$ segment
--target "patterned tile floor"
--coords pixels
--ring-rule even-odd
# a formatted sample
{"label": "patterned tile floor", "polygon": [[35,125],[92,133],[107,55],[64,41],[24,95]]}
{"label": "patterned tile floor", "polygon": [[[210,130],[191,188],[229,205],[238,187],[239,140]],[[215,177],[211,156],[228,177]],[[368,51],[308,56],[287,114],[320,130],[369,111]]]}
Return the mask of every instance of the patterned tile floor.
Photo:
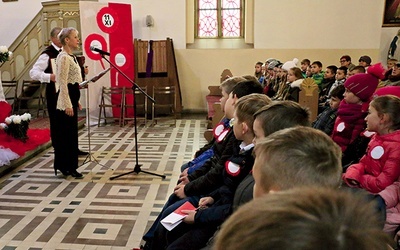
{"label": "patterned tile floor", "polygon": [[[26,163],[0,180],[0,249],[131,249],[140,245],[142,235],[158,214],[177,181],[182,163],[191,159],[195,150],[205,143],[203,136],[207,121],[200,119],[183,119],[177,121],[176,125],[169,123],[159,123],[153,127],[146,127],[142,124],[138,129],[138,138],[139,162],[143,170],[166,175],[165,179],[143,173],[131,173],[110,181],[109,177],[133,171],[136,164],[134,130],[132,124],[122,128],[117,126],[90,127],[91,138],[90,142],[92,156],[80,159],[82,165],[79,169],[84,175],[83,179],[55,177],[53,169],[53,152],[51,148]],[[89,151],[88,131],[86,127],[79,132],[80,149]]]}

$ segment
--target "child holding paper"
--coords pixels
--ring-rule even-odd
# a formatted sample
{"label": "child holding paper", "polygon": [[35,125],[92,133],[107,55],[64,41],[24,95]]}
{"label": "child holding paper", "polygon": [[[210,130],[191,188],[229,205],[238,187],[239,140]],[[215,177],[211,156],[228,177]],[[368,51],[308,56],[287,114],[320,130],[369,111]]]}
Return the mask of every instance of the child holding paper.
{"label": "child holding paper", "polygon": [[[207,194],[221,185],[219,181],[224,164],[233,154],[233,146],[237,141],[231,128],[229,125],[229,131],[221,144],[221,152],[218,158],[216,154],[207,161],[197,170],[190,174],[182,173],[179,184],[175,188],[174,194],[171,195],[159,215],[150,228],[143,237],[146,242],[143,249],[150,249],[149,247],[152,243],[154,236],[154,232],[159,225],[160,227],[160,221],[188,200],[197,205],[199,199],[199,195]],[[253,93],[262,93],[262,86],[255,80],[246,80],[241,82],[237,83],[229,89],[223,88],[230,92],[226,97],[228,99],[226,100],[221,99],[221,104],[226,117],[232,118],[234,111],[234,105],[240,97]],[[228,82],[226,81],[221,85],[227,87]]]}
{"label": "child holding paper", "polygon": [[199,207],[198,211],[188,210],[181,211],[188,214],[183,220],[184,223],[180,224],[170,232],[162,227],[158,227],[155,233],[152,249],[163,249],[167,246],[171,248],[194,249],[198,249],[206,245],[207,241],[213,234],[217,228],[231,213],[234,193],[239,183],[251,171],[254,161],[252,154],[254,134],[253,129],[254,113],[269,103],[269,98],[261,94],[252,94],[240,98],[235,105],[233,129],[236,138],[241,141],[234,148],[234,154],[225,164],[222,175],[223,181],[223,185],[217,189],[211,192],[209,196],[201,198],[198,204],[192,204]]}

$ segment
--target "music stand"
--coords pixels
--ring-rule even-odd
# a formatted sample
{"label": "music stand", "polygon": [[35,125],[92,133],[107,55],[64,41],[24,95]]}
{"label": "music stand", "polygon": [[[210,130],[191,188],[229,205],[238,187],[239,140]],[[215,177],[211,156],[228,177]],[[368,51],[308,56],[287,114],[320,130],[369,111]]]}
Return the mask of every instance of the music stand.
{"label": "music stand", "polygon": [[135,165],[134,170],[121,174],[108,178],[111,180],[130,174],[134,173],[138,174],[141,172],[152,175],[160,177],[163,179],[167,178],[165,177],[167,176],[142,170],[141,167],[142,165],[139,164],[138,155],[138,149],[137,128],[137,113],[136,102],[135,89],[139,90],[142,93],[152,102],[155,103],[155,100],[150,96],[142,89],[122,71],[108,59],[107,58],[106,59],[104,54],[101,54],[101,57],[105,60],[115,69],[126,79],[132,84],[133,99],[134,119],[134,128],[135,150]]}
{"label": "music stand", "polygon": [[78,85],[82,88],[87,88],[86,101],[86,112],[88,132],[88,144],[89,150],[88,154],[83,162],[80,166],[80,167],[86,164],[91,162],[95,162],[99,165],[106,167],[105,165],[99,163],[99,162],[93,155],[91,151],[91,143],[90,124],[90,116],[89,118],[90,111],[89,104],[90,106],[89,97],[89,89],[88,84],[91,82],[95,82],[98,80],[112,68],[109,68],[105,70],[96,75],[90,79],[82,82]]}

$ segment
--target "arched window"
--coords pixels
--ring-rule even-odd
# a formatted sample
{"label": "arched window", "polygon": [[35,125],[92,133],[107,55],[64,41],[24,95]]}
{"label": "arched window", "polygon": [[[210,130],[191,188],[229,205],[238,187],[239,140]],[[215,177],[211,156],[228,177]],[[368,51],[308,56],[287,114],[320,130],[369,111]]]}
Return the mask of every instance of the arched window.
{"label": "arched window", "polygon": [[244,0],[196,0],[196,21],[197,25],[196,34],[196,38],[243,38],[244,34]]}

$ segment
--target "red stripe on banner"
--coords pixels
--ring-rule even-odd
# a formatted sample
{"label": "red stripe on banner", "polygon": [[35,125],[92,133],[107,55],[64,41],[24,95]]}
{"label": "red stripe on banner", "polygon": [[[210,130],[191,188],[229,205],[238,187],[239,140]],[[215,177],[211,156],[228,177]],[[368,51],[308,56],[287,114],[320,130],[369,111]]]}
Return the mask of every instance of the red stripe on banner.
{"label": "red stripe on banner", "polygon": [[[118,23],[114,29],[109,33],[110,57],[111,62],[117,66],[130,80],[134,81],[135,72],[134,71],[134,57],[133,34],[132,22],[131,5],[127,4],[109,3],[109,8],[112,9],[116,16],[115,20],[118,20]],[[132,83],[116,70],[112,68],[111,73],[111,86],[116,86],[132,88]],[[120,109],[114,108],[113,113],[114,117],[119,117],[120,113]],[[121,97],[116,96],[112,98],[112,103],[119,103]],[[126,103],[133,103],[133,95],[129,95],[126,99]],[[133,117],[133,109],[129,109],[127,114],[129,117]]]}

